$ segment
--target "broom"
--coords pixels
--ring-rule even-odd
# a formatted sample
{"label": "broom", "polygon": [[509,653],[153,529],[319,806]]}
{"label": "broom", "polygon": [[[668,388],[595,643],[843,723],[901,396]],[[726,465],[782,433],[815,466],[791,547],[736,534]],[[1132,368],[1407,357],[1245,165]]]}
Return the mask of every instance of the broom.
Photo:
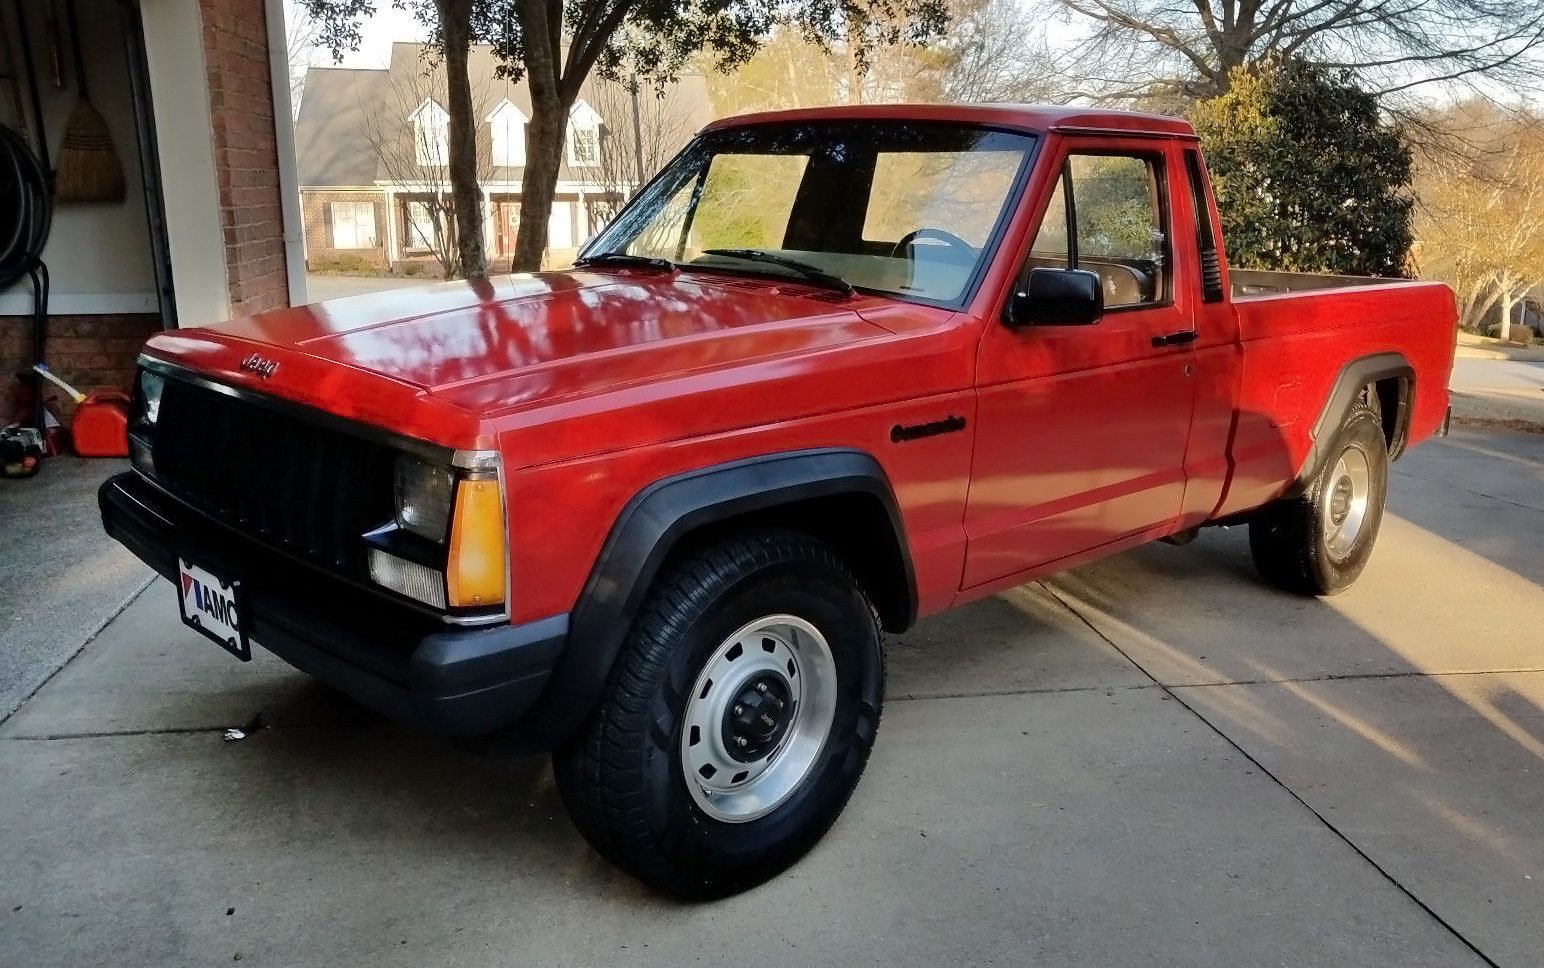
{"label": "broom", "polygon": [[55,176],[56,197],[63,202],[122,202],[126,197],[125,175],[105,121],[89,100],[75,1],[69,0],[68,13],[79,94],[79,98],[66,124],[58,152]]}

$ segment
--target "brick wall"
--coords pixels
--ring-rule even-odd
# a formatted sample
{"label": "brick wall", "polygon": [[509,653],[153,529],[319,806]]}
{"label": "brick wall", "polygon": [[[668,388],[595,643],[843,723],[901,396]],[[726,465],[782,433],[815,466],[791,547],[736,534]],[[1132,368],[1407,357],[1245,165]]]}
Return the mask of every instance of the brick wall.
{"label": "brick wall", "polygon": [[[160,328],[157,315],[125,314],[121,315],[54,315],[50,321],[46,355],[52,371],[84,392],[100,389],[128,389],[132,383],[135,359],[143,342]],[[0,426],[14,420],[15,374],[31,366],[31,317],[0,316]],[[66,425],[75,405],[63,392],[45,385],[45,394],[55,396],[55,411]]]}
{"label": "brick wall", "polygon": [[[301,193],[306,255],[308,268],[323,271],[342,267],[341,263],[362,258],[373,266],[386,267],[388,258],[386,246],[387,232],[387,216],[383,192],[339,192],[308,190]],[[356,248],[340,249],[333,247],[328,207],[332,202],[369,202],[374,204],[377,246],[360,250]]]}
{"label": "brick wall", "polygon": [[264,4],[253,0],[200,0],[211,117],[232,314],[239,315],[287,306],[288,295],[276,137]]}

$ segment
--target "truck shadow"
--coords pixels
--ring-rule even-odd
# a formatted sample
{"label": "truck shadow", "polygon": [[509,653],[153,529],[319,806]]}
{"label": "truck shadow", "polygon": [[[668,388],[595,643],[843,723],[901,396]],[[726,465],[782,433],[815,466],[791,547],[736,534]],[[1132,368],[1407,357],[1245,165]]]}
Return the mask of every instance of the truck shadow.
{"label": "truck shadow", "polygon": [[[1186,548],[1149,545],[927,620],[890,642],[889,716],[904,717],[910,704],[988,697],[1033,703],[1043,693],[1128,690],[1140,702],[1171,692],[1326,819],[1346,825],[1358,846],[1395,875],[1430,884],[1429,904],[1485,904],[1493,917],[1534,924],[1526,895],[1487,887],[1544,867],[1544,842],[1536,828],[1537,806],[1544,796],[1544,673],[1537,638],[1544,597],[1516,522],[1478,513],[1456,516],[1431,494],[1397,481],[1381,546],[1356,589],[1331,600],[1300,599],[1266,587],[1252,568],[1245,528],[1211,529]],[[265,835],[282,843],[286,826],[304,822],[323,846],[317,869],[330,863],[326,850],[389,849],[395,868],[431,883],[466,876],[498,880],[518,868],[518,883],[573,899],[606,896],[639,911],[659,911],[659,900],[600,860],[570,828],[544,758],[490,761],[352,709],[343,728],[298,726],[267,731],[219,773],[244,774],[255,765],[283,795],[270,812],[243,805],[244,821],[273,827]],[[297,678],[292,709],[349,705],[324,687]],[[861,786],[850,811],[868,812]],[[906,749],[884,753],[905,762]],[[926,762],[908,768],[926,777]],[[1054,803],[1053,787],[1037,795]]]}
{"label": "truck shadow", "polygon": [[1544,557],[1539,546],[1544,529],[1538,518],[1544,511],[1544,435],[1510,431],[1482,431],[1455,426],[1450,437],[1430,441],[1393,466],[1390,494],[1404,519],[1537,585],[1544,585]]}

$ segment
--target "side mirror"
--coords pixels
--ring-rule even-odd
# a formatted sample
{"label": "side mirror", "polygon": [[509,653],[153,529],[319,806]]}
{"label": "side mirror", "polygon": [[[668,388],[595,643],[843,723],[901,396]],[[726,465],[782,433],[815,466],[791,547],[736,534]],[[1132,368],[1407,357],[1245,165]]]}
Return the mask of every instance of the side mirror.
{"label": "side mirror", "polygon": [[1089,325],[1097,322],[1103,313],[1103,289],[1100,277],[1095,271],[1052,268],[1031,268],[1022,290],[1012,294],[1005,312],[1005,323],[1016,328],[1034,325]]}

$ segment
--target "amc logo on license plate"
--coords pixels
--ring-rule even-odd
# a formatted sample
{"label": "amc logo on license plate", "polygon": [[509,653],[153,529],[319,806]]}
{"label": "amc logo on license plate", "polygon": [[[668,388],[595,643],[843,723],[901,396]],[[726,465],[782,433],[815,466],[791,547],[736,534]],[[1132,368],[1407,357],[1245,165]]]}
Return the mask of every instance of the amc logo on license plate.
{"label": "amc logo on license plate", "polygon": [[250,649],[241,612],[239,584],[219,577],[202,568],[180,559],[178,595],[183,622],[202,633],[244,661],[250,660]]}

